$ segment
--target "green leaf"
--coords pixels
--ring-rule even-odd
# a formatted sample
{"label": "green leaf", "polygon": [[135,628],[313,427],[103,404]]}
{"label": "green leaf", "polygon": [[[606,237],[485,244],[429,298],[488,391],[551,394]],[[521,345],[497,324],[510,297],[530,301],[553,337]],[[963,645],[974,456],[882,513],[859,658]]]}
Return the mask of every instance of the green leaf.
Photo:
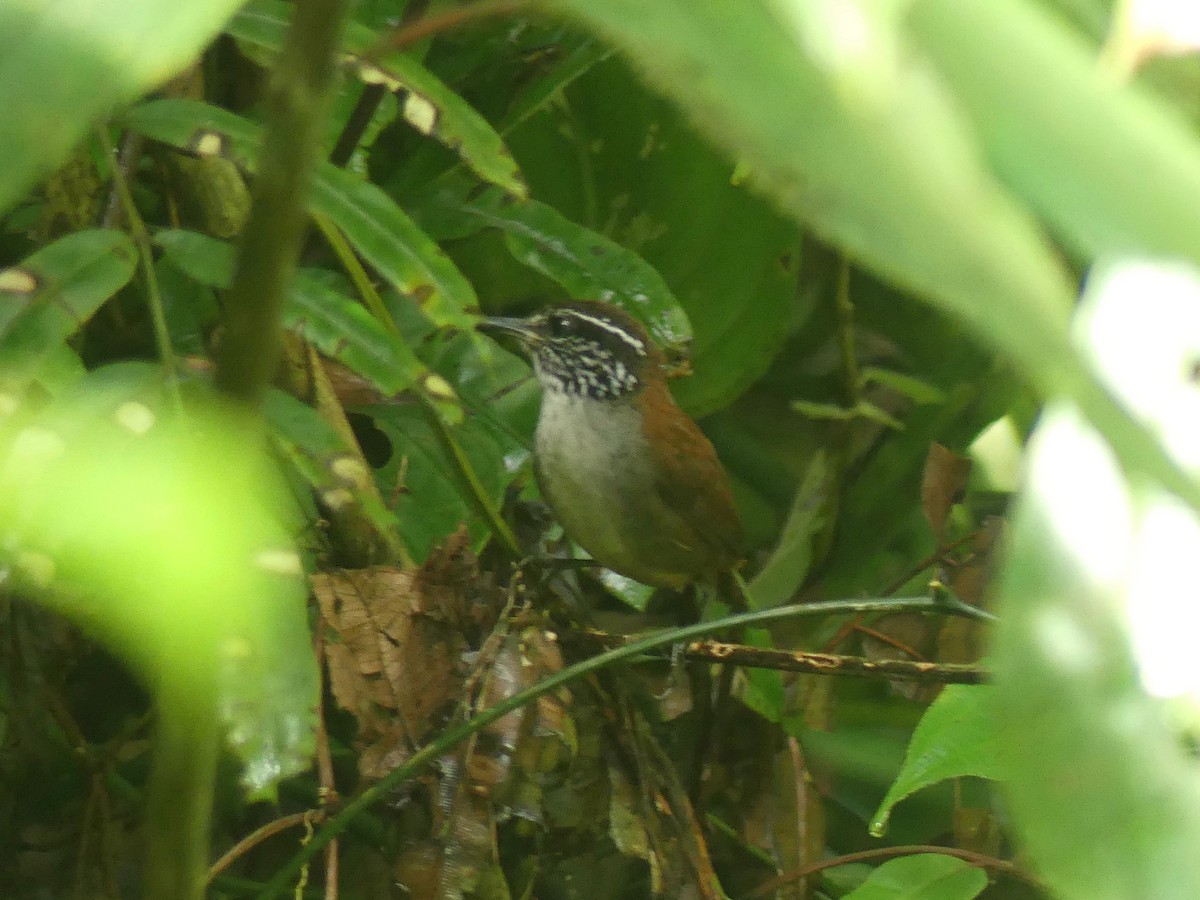
{"label": "green leaf", "polygon": [[871,821],[870,833],[878,838],[885,833],[892,808],[899,802],[917,791],[946,779],[967,776],[1001,779],[1003,775],[1000,765],[994,690],[985,686],[948,686],[925,713],[912,736],[903,766]]}
{"label": "green leaf", "polygon": [[798,488],[790,511],[777,545],[766,562],[748,586],[754,608],[771,608],[788,602],[803,585],[811,571],[816,552],[815,544],[829,527],[829,519],[832,515],[830,491],[832,486],[828,454],[822,450],[814,455]]}
{"label": "green leaf", "polygon": [[51,3],[0,3],[0,59],[4,59],[4,77],[0,79],[0,108],[5,112],[5,127],[0,130],[0,212],[5,212],[30,185],[68,155],[94,122],[164,81],[191,62],[212,39],[241,0],[199,0],[182,4],[161,0],[55,0]]}
{"label": "green leaf", "polygon": [[[360,303],[325,284],[320,270],[300,270],[295,276],[284,312],[286,326],[311,342],[324,354],[339,361],[373,383],[383,394],[390,396],[405,390],[415,382],[423,367],[405,344],[397,342],[387,331]],[[156,233],[155,240],[175,264],[202,283],[227,288],[232,276],[234,249],[227,243],[191,231],[166,229]]]}
{"label": "green leaf", "polygon": [[[478,543],[488,534],[488,527],[474,514],[472,505],[464,498],[454,472],[455,463],[448,456],[423,411],[415,407],[372,406],[363,408],[392,442],[392,453],[389,462],[376,473],[383,496],[396,496],[395,513],[405,545],[416,559],[422,559],[465,522]],[[490,431],[471,418],[453,430],[452,434],[473,467],[489,498],[499,508],[508,480],[504,466],[504,449]]]}
{"label": "green leaf", "polygon": [[271,436],[284,455],[290,460],[307,483],[312,486],[323,500],[329,503],[336,492],[347,496],[357,505],[379,533],[387,534],[395,529],[395,517],[381,502],[377,494],[359,488],[354,477],[344,477],[341,467],[356,460],[332,425],[325,421],[316,409],[281,391],[271,391],[264,402],[264,410],[272,427]]}
{"label": "green leaf", "polygon": [[[318,166],[311,192],[311,208],[333,220],[367,262],[398,290],[416,297],[435,324],[469,328],[474,320],[465,312],[476,305],[474,291],[450,260],[381,189],[327,163]],[[208,137],[220,140],[220,151],[252,171],[262,127],[222,109],[190,100],[158,100],[138,106],[127,114],[127,125],[145,135],[185,150],[197,149]]]}
{"label": "green leaf", "polygon": [[971,900],[987,888],[988,878],[986,873],[964,861],[944,854],[920,854],[889,860],[881,865],[855,890],[845,895],[844,900]]}
{"label": "green leaf", "polygon": [[[855,5],[863,46],[853,53],[843,47],[834,4],[763,0],[732,5],[716,0],[663,0],[650,6],[631,0],[595,4],[584,0],[557,0],[554,4],[628,51],[651,82],[691,110],[701,129],[752,169],[752,179],[795,216],[882,273],[903,282],[957,317],[977,336],[1022,361],[1043,385],[1063,385],[1075,358],[1067,345],[1066,326],[1072,295],[1071,281],[1030,218],[1008,198],[985,170],[946,91],[911,54],[893,4]],[[812,47],[829,47],[830,58],[813,55]]]}
{"label": "green leaf", "polygon": [[136,253],[131,241],[120,232],[105,230],[90,230],[66,236],[41,249],[16,266],[0,271],[0,345],[0,364],[10,372],[36,364],[39,359],[52,352],[81,327],[105,301],[128,282],[135,269]]}
{"label": "green leaf", "polygon": [[691,339],[691,328],[686,315],[659,273],[635,253],[591,230],[572,222],[548,205],[532,200],[516,202],[493,191],[464,203],[462,209],[487,225],[503,230],[508,248],[516,260],[556,281],[574,298],[608,301],[623,307],[645,323],[659,345],[678,346]]}
{"label": "green leaf", "polygon": [[191,708],[196,717],[221,715],[229,742],[244,764],[243,782],[254,795],[266,792],[279,780],[306,768],[312,751],[317,682],[305,616],[306,580],[283,520],[289,503],[252,427],[204,396],[191,396],[186,420],[170,414],[156,366],[123,363],[94,371],[36,415],[21,410],[0,426],[0,545],[23,594],[53,606],[103,639],[127,660],[150,687]]}
{"label": "green leaf", "polygon": [[[526,197],[528,192],[516,164],[500,136],[478,112],[415,59],[401,53],[393,53],[370,65],[358,66],[358,76],[371,83],[380,83],[401,94],[404,118],[420,131],[431,136],[459,155],[476,174],[517,197]],[[255,0],[234,16],[227,29],[232,36],[276,52],[282,45],[292,10],[291,4],[269,0]],[[347,29],[346,44],[351,53],[360,54],[373,46],[379,37],[370,29],[352,22]]]}

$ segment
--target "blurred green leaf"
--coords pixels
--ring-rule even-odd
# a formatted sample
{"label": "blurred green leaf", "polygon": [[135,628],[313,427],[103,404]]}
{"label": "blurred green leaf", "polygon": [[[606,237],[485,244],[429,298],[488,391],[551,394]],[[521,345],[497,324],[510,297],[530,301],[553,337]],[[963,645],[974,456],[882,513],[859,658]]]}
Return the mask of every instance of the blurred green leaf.
{"label": "blurred green leaf", "polygon": [[94,371],[36,415],[19,409],[0,425],[0,524],[5,561],[24,592],[58,609],[107,641],[138,671],[147,684],[194,710],[197,717],[220,714],[229,742],[243,763],[243,782],[254,796],[266,793],[281,779],[306,768],[312,751],[317,683],[305,616],[306,580],[282,519],[288,507],[270,463],[248,424],[200,395],[190,399],[186,421],[168,413],[157,367],[124,363]]}
{"label": "blurred green leaf", "polygon": [[4,77],[0,79],[0,109],[5,110],[6,126],[0,132],[0,212],[7,211],[32,182],[65,158],[92,125],[118,105],[129,102],[164,81],[191,62],[214,37],[242,0],[197,0],[183,4],[160,0],[55,0],[49,3],[0,3],[0,59],[5,60]]}
{"label": "blurred green leaf", "polygon": [[[436,324],[469,327],[474,321],[465,311],[477,305],[473,289],[447,257],[382,190],[356,176],[326,163],[318,167],[311,190],[311,207],[334,221],[365,260],[397,289],[413,296]],[[142,104],[126,114],[127,125],[145,135],[185,150],[193,150],[208,137],[222,141],[221,153],[236,159],[238,163],[252,171],[262,127],[220,108],[190,100],[160,100]]]}
{"label": "blurred green leaf", "polygon": [[856,889],[845,895],[844,900],[971,900],[987,888],[988,878],[985,872],[962,860],[942,854],[920,854],[889,860],[881,865]]}
{"label": "blurred green leaf", "polygon": [[939,0],[919,0],[912,5],[911,26],[921,48],[942,71],[1001,177],[1056,228],[1070,245],[1092,257],[1113,252],[1137,252],[1179,256],[1200,264],[1200,253],[1191,237],[1200,230],[1200,144],[1181,122],[1138,90],[1097,75],[1096,57],[1089,46],[1027,1],[1000,5]]}
{"label": "blurred green leaf", "polygon": [[0,353],[0,366],[11,373],[34,364],[47,354],[51,353],[87,322],[101,305],[128,282],[134,271],[136,255],[132,242],[119,231],[91,230],[66,236],[34,253],[17,266],[0,271]]}
{"label": "blurred green leaf", "polygon": [[1169,729],[1165,710],[1143,692],[1130,650],[1121,580],[1127,576],[1132,523],[1124,479],[1110,452],[1077,417],[1060,411],[1046,414],[1029,448],[1029,477],[1015,519],[1001,584],[1002,612],[996,647],[998,737],[1013,816],[1039,872],[1062,898],[1096,900],[1141,897],[1184,900],[1200,892],[1200,858],[1191,850],[1200,838],[1200,776],[1179,735]]}
{"label": "blurred green leaf", "polygon": [[[423,367],[405,344],[396,341],[387,331],[360,303],[325,284],[320,270],[301,269],[295,276],[284,312],[285,325],[315,345],[324,354],[339,361],[371,382],[385,395],[392,396],[412,386]],[[155,234],[155,240],[174,263],[201,283],[223,288],[228,286],[233,270],[234,249],[230,244],[195,232],[165,228]]]}
{"label": "blurred green leaf", "polygon": [[[1045,410],[1026,453],[1025,477],[999,591],[1003,604],[995,651],[997,678],[997,734],[1013,816],[1040,874],[1063,898],[1186,898],[1200,892],[1200,860],[1190,849],[1200,838],[1200,783],[1190,731],[1200,719],[1200,671],[1194,651],[1193,561],[1200,553],[1200,518],[1177,499],[1125,473],[1109,445],[1065,402]],[[1200,471],[1200,435],[1195,426],[1200,397],[1194,373],[1200,346],[1200,279],[1194,266],[1137,259],[1112,263],[1093,271],[1077,318],[1080,342],[1104,373],[1111,390],[1154,430],[1173,456],[1194,474]]]}
{"label": "blurred green leaf", "polygon": [[[402,105],[404,116],[418,130],[431,136],[458,154],[476,174],[517,197],[526,197],[527,191],[516,164],[500,136],[478,112],[413,57],[393,52],[371,65],[359,65],[358,76],[369,82],[380,83],[403,94]],[[234,16],[227,29],[231,35],[276,52],[281,48],[291,14],[292,4],[270,0],[254,0]],[[346,44],[351,53],[362,53],[374,45],[379,38],[371,29],[352,23],[347,31]]]}
{"label": "blurred green leaf", "polygon": [[1001,779],[1003,775],[999,760],[994,691],[988,686],[951,686],[946,688],[928,709],[913,734],[903,766],[872,819],[869,830],[877,838],[885,833],[892,808],[903,799],[921,789],[946,779],[967,776]]}

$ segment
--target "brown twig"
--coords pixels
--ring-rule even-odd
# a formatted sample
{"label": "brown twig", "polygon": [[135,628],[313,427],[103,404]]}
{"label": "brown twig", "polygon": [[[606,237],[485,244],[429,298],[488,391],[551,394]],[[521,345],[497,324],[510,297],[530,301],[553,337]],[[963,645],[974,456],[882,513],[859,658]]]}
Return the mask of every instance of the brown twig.
{"label": "brown twig", "polygon": [[458,7],[403,25],[385,36],[361,57],[367,62],[376,62],[386,53],[399,51],[417,42],[445,31],[449,31],[476,20],[489,17],[509,15],[528,7],[528,0],[482,0],[475,3]]}
{"label": "brown twig", "polygon": [[856,622],[853,629],[864,635],[872,638],[897,650],[913,660],[926,661],[926,656],[904,642],[884,632]]}
{"label": "brown twig", "polygon": [[869,660],[861,657],[795,650],[782,650],[708,640],[690,642],[684,656],[690,660],[699,660],[759,668],[827,675],[878,678],[894,681],[946,684],[981,684],[992,680],[990,671],[982,666],[938,663],[915,660]]}
{"label": "brown twig", "polygon": [[[336,806],[339,800],[334,773],[323,702],[318,702],[316,710],[316,758],[320,789],[320,803],[323,814],[330,806]],[[325,847],[325,900],[338,900],[339,863],[339,841],[335,838]],[[324,619],[318,610],[314,631],[314,650],[318,672],[323,682],[326,663],[324,633]]]}
{"label": "brown twig", "polygon": [[829,859],[822,860],[780,875],[760,885],[747,895],[747,899],[768,895],[783,886],[828,869],[855,863],[884,860],[910,855],[930,853],[949,856],[963,860],[981,868],[990,870],[1016,878],[1044,892],[1048,889],[1037,877],[1022,870],[1010,861],[967,850],[930,845],[903,845],[856,852]]}
{"label": "brown twig", "polygon": [[[979,534],[977,530],[947,545],[939,548],[916,564],[882,591],[881,596],[892,596],[913,578],[940,561],[950,552],[975,539]],[[839,646],[851,634],[860,628],[865,615],[859,615],[844,624],[838,631],[823,647],[823,651],[830,651]]]}
{"label": "brown twig", "polygon": [[[281,817],[265,824],[248,835],[223,854],[209,869],[206,883],[211,883],[214,878],[226,870],[239,858],[266,840],[292,827],[302,827],[312,820],[312,811],[305,811]],[[318,813],[318,821],[323,818],[323,813]]]}

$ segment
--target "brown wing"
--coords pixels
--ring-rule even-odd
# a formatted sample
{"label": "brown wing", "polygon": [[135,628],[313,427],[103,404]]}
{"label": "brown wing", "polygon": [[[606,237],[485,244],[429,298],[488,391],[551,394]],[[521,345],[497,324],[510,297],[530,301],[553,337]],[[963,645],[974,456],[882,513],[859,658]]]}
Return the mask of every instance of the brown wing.
{"label": "brown wing", "polygon": [[648,385],[644,397],[647,436],[658,457],[656,488],[663,501],[692,527],[695,547],[687,547],[702,556],[711,556],[711,562],[698,567],[715,573],[730,568],[740,559],[742,538],[740,518],[732,498],[727,475],[711,443],[691,418],[680,410],[663,381]]}

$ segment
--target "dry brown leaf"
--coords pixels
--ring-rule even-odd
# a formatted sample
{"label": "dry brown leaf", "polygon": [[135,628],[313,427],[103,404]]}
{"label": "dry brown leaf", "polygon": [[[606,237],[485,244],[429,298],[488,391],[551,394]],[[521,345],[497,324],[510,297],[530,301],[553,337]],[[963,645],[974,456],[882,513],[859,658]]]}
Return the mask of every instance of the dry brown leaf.
{"label": "dry brown leaf", "polygon": [[464,627],[469,595],[477,590],[474,561],[463,533],[453,537],[417,571],[383,567],[354,570],[337,570],[313,575],[313,589],[327,626],[326,653],[335,701],[357,718],[361,748],[360,770],[366,778],[379,778],[404,761],[445,719],[445,713],[462,698],[464,682],[461,659],[468,648]]}
{"label": "dry brown leaf", "polygon": [[932,443],[925,461],[921,487],[922,509],[935,537],[941,542],[950,511],[955,503],[960,502],[965,491],[972,461],[957,454],[940,444]]}

